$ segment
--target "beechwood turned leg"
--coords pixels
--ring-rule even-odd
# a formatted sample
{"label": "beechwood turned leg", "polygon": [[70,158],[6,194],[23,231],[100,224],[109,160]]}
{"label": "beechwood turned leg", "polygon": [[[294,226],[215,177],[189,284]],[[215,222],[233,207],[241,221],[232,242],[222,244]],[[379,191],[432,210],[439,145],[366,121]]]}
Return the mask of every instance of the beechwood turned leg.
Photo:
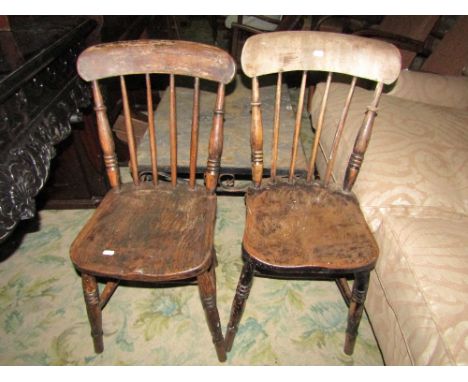
{"label": "beechwood turned leg", "polygon": [[91,328],[91,335],[93,339],[94,347],[96,353],[102,353],[104,349],[103,341],[102,320],[102,313],[97,282],[95,277],[87,274],[82,274],[82,283],[87,312]]}
{"label": "beechwood turned leg", "polygon": [[208,325],[217,354],[219,362],[223,362],[226,361],[226,352],[224,343],[224,339],[222,334],[219,314],[216,303],[216,286],[214,266],[213,264],[209,271],[205,272],[197,277],[198,285],[203,308],[205,312]]}
{"label": "beechwood turned leg", "polygon": [[370,272],[363,272],[355,274],[355,278],[352,290],[348,313],[348,319],[345,342],[344,348],[344,352],[349,355],[353,353],[359,326],[363,311],[369,283]]}
{"label": "beechwood turned leg", "polygon": [[249,295],[252,284],[254,273],[254,265],[248,259],[244,265],[239,280],[231,310],[229,323],[227,329],[225,341],[226,347],[226,351],[230,351],[236,334],[238,329],[238,326],[240,321],[245,307],[246,301]]}

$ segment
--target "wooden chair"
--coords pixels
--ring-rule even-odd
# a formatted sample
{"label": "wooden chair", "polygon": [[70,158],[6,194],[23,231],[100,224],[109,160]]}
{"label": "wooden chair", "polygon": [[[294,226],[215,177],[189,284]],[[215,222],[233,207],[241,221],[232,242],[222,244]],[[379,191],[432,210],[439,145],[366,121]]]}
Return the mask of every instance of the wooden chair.
{"label": "wooden chair", "polygon": [[[140,40],[104,44],[90,47],[80,55],[77,65],[80,76],[87,81],[91,81],[98,124],[99,135],[108,177],[112,188],[72,244],[70,253],[72,262],[81,273],[85,301],[93,338],[95,351],[99,353],[103,351],[102,311],[121,280],[136,282],[170,282],[178,280],[197,280],[202,303],[219,361],[225,361],[226,355],[216,302],[215,261],[216,257],[213,242],[216,208],[216,196],[214,192],[217,184],[223,141],[223,114],[225,85],[231,81],[235,73],[235,63],[227,53],[215,47],[184,41],[152,40]],[[148,100],[148,121],[153,175],[152,182],[141,182],[138,177],[138,168],[136,148],[126,87],[125,75],[145,74]],[[98,80],[116,76],[120,78],[126,127],[129,139],[130,163],[133,183],[122,184],[110,128]],[[158,181],[157,150],[151,90],[150,73],[169,74],[171,107],[170,122],[171,183]],[[177,135],[175,97],[175,75],[194,77],[194,94],[190,157],[190,178],[187,183],[177,179]],[[217,82],[217,95],[209,144],[209,154],[205,175],[206,186],[197,185],[195,179],[198,141],[200,78]],[[103,278],[106,282],[105,288],[99,293],[96,278]]]}
{"label": "wooden chair", "polygon": [[[243,240],[243,252],[244,264],[234,299],[226,335],[226,351],[230,350],[250,291],[255,271],[272,277],[323,278],[335,279],[349,309],[348,324],[344,349],[345,353],[352,354],[365,300],[369,277],[378,257],[378,248],[361,212],[358,201],[351,190],[359,172],[370,137],[383,86],[396,80],[400,71],[401,57],[397,48],[388,43],[356,36],[323,32],[296,31],[265,34],[254,36],[247,40],[241,58],[243,72],[252,79],[252,100],[251,147],[253,184],[245,195],[246,211],[246,222]],[[312,147],[307,176],[303,179],[295,177],[295,163],[298,149],[305,90],[308,71],[328,71],[326,86],[314,142]],[[342,186],[330,182],[337,150],[356,83],[358,77],[377,82],[373,98],[368,106],[351,154]],[[282,74],[291,71],[302,71],[302,79],[299,96],[289,174],[286,180],[276,176],[280,116],[277,112],[280,108]],[[328,157],[328,166],[324,179],[314,179],[315,162],[317,155],[328,95],[330,91],[333,72],[352,76],[350,88],[336,132],[334,143]],[[262,182],[263,164],[263,133],[261,107],[259,95],[259,77],[278,72],[272,152],[271,177]],[[347,278],[354,277],[352,292],[348,286]]]}

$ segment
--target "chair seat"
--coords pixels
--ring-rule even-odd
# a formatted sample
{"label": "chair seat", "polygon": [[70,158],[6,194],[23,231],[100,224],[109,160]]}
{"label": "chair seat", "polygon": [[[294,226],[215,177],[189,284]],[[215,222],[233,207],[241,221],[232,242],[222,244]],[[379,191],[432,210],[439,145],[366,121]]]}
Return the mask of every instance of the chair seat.
{"label": "chair seat", "polygon": [[113,189],[105,197],[92,217],[84,227],[72,245],[70,254],[73,263],[81,271],[95,275],[127,280],[144,281],[167,281],[195,277],[210,266],[212,257],[212,242],[216,210],[216,197],[208,195],[203,187],[191,190],[184,184],[177,185],[175,189],[169,184],[161,183],[156,187],[151,184],[140,186],[125,184],[119,190]]}
{"label": "chair seat", "polygon": [[306,184],[299,181],[294,185],[283,182],[269,185],[259,190],[250,189],[246,196],[247,214],[243,245],[248,254],[258,262],[269,267],[293,270],[322,270],[326,273],[353,272],[373,269],[378,256],[378,247],[369,229],[354,195],[328,189],[316,184]]}

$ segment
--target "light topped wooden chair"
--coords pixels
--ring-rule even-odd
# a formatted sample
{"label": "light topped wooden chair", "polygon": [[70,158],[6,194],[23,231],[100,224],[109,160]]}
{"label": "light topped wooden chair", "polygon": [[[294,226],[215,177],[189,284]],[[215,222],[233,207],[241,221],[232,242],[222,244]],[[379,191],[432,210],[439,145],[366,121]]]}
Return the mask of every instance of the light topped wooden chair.
{"label": "light topped wooden chair", "polygon": [[[216,302],[215,255],[213,240],[216,212],[216,196],[214,192],[217,184],[223,143],[223,116],[225,85],[233,79],[236,70],[234,61],[227,53],[216,47],[184,41],[154,40],[139,40],[97,45],[89,48],[80,55],[77,65],[78,72],[84,80],[91,81],[98,124],[99,136],[108,177],[112,188],[72,244],[70,252],[72,262],[81,273],[85,301],[93,338],[95,351],[99,353],[103,351],[102,310],[121,280],[156,283],[196,279],[202,302],[219,361],[225,361],[226,355]],[[148,124],[150,137],[152,172],[152,182],[143,182],[139,180],[136,148],[125,81],[126,75],[145,75],[147,88]],[[98,81],[110,77],[120,77],[124,113],[129,144],[131,170],[133,183],[121,184],[111,131]],[[170,140],[171,166],[170,183],[158,180],[157,150],[150,73],[161,73],[170,77]],[[175,95],[175,79],[176,75],[194,77],[194,89],[190,159],[190,177],[188,182],[177,180],[177,136]],[[200,79],[218,82],[217,95],[209,144],[209,154],[205,174],[205,186],[198,185],[195,180],[198,140]],[[99,295],[96,277],[107,280],[105,287]]]}
{"label": "light topped wooden chair", "polygon": [[[245,195],[246,213],[246,222],[243,240],[243,252],[244,264],[234,299],[226,335],[226,351],[230,350],[249,294],[255,272],[274,277],[335,279],[349,309],[348,323],[344,348],[345,353],[352,354],[366,296],[370,271],[374,268],[378,255],[378,247],[367,225],[359,206],[359,202],[351,191],[359,172],[370,137],[384,84],[389,84],[397,80],[401,65],[401,57],[397,47],[384,42],[356,36],[322,32],[292,31],[256,35],[247,40],[242,51],[241,62],[244,73],[252,79],[252,97],[251,148],[253,184]],[[327,80],[314,142],[312,147],[307,175],[304,180],[295,176],[295,165],[298,149],[305,90],[308,71],[321,71],[328,72]],[[345,177],[341,186],[331,181],[335,157],[358,77],[376,82],[374,97],[370,99],[348,163]],[[289,174],[287,178],[279,178],[275,173],[278,148],[278,134],[281,117],[278,112],[280,108],[282,74],[291,71],[302,72]],[[328,167],[324,179],[314,179],[315,165],[326,108],[327,98],[331,88],[333,72],[351,76],[350,88],[336,132],[331,152],[324,154],[328,159]],[[259,77],[278,72],[271,170],[271,177],[263,181],[263,134],[261,101],[259,97]],[[354,278],[352,292],[348,286],[347,278]]]}

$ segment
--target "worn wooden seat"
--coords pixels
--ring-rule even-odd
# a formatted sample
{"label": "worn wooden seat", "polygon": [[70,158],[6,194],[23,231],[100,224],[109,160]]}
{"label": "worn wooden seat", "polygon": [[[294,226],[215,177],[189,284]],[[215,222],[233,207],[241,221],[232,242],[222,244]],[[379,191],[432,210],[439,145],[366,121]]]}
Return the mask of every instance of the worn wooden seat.
{"label": "worn wooden seat", "polygon": [[[351,190],[359,172],[369,140],[383,86],[396,80],[400,72],[401,57],[397,47],[384,42],[355,36],[324,32],[294,31],[257,35],[248,39],[243,48],[241,60],[243,70],[252,80],[252,94],[251,155],[253,184],[245,196],[246,210],[246,222],[243,240],[243,250],[244,264],[232,306],[226,337],[226,349],[230,351],[247,300],[255,273],[276,277],[327,278],[335,280],[349,308],[344,352],[352,355],[366,295],[370,272],[374,267],[378,257],[378,248],[360,209],[358,201]],[[279,141],[281,89],[283,72],[301,71],[302,75],[288,178],[283,180],[276,175],[276,164]],[[295,173],[307,76],[309,71],[319,71],[328,73],[326,87],[311,149],[307,174],[302,180]],[[345,124],[347,115],[358,77],[377,82],[374,97],[370,99],[350,157],[343,182],[334,179],[333,172],[337,150]],[[330,153],[322,152],[328,163],[323,179],[315,179],[315,163],[320,147],[320,140],[333,73],[350,76],[350,88],[347,99],[343,100],[343,112],[336,128],[334,142]],[[262,106],[258,88],[258,76],[277,73],[277,92],[272,144],[271,178],[263,181],[263,133]],[[352,292],[348,285],[347,278],[354,278]]]}
{"label": "worn wooden seat", "polygon": [[285,182],[277,182],[258,190],[250,189],[246,197],[246,226],[243,241],[244,248],[260,268],[273,266],[279,270],[294,272],[322,271],[328,274],[372,269],[378,257],[378,248],[361,212],[358,202],[352,194],[344,194],[338,191],[332,191],[315,183],[312,187],[304,182],[299,181],[292,184]]}
{"label": "worn wooden seat", "polygon": [[[80,76],[92,84],[100,141],[111,189],[71,246],[70,254],[72,262],[81,273],[84,295],[95,349],[98,353],[103,351],[102,311],[121,280],[144,282],[196,281],[219,361],[225,361],[226,355],[216,301],[216,282],[214,269],[216,261],[213,239],[216,210],[216,196],[214,192],[217,187],[223,142],[223,118],[225,87],[233,78],[236,70],[234,61],[227,53],[216,47],[184,41],[154,40],[139,40],[97,45],[86,50],[80,55],[77,65]],[[110,77],[120,77],[122,99],[130,156],[130,166],[133,182],[122,185],[114,145],[98,80]],[[152,182],[145,182],[139,179],[138,158],[125,79],[126,75],[144,75],[146,79],[148,124]],[[157,130],[155,126],[151,84],[151,76],[154,72],[158,75],[169,75],[170,109],[169,127],[170,157],[170,182],[163,182],[158,176]],[[178,180],[176,94],[175,75],[194,77],[190,148],[190,175],[188,181]],[[196,184],[199,121],[200,80],[217,82],[217,92],[214,102],[204,186]],[[103,277],[107,284],[100,295],[96,277]]]}
{"label": "worn wooden seat", "polygon": [[137,188],[132,184],[124,184],[119,191],[112,190],[106,195],[97,211],[87,223],[73,244],[71,254],[73,263],[83,272],[91,272],[98,276],[137,281],[168,281],[194,277],[211,266],[212,256],[213,230],[216,212],[216,199],[208,195],[202,186],[190,191],[184,184],[177,185],[175,189],[169,184],[160,184],[157,189],[150,183]]}

